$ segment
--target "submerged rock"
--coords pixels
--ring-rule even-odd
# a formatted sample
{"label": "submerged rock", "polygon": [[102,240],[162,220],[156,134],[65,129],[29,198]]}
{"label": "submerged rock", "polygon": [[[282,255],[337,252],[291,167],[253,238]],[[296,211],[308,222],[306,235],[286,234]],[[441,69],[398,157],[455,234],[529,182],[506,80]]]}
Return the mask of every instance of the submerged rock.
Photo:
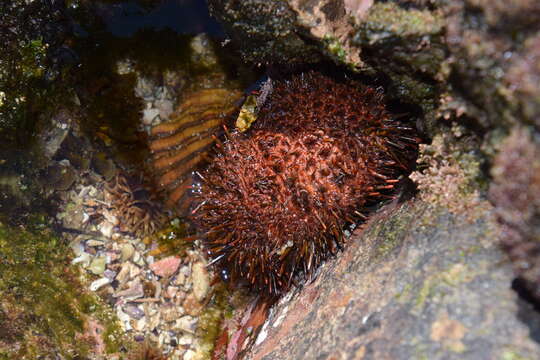
{"label": "submerged rock", "polygon": [[[118,351],[120,344],[126,341],[118,331],[116,319],[101,301],[87,291],[81,282],[79,269],[69,266],[69,245],[53,235],[51,231],[42,226],[35,229],[12,228],[0,223],[0,291],[3,295],[0,304],[0,358],[19,359],[55,358],[59,356],[63,358],[95,356],[107,356]],[[100,280],[92,285],[96,287],[110,280]]]}

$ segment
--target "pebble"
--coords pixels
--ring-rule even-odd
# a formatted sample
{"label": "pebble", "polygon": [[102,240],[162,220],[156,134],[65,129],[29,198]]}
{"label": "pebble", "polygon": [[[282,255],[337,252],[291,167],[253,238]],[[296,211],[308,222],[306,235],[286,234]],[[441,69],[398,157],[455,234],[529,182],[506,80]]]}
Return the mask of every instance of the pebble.
{"label": "pebble", "polygon": [[93,259],[90,264],[88,268],[89,272],[90,271],[96,275],[100,275],[104,273],[106,264],[106,257],[102,256],[98,256]]}
{"label": "pebble", "polygon": [[169,277],[177,271],[181,261],[179,257],[171,256],[158,261],[150,265],[150,269],[157,275],[163,277]]}
{"label": "pebble", "polygon": [[71,241],[69,246],[77,257],[81,256],[84,252],[84,247],[78,237],[75,240]]}
{"label": "pebble", "polygon": [[174,286],[169,286],[166,291],[164,295],[166,297],[170,299],[174,298],[174,297],[178,291],[178,288]]}
{"label": "pebble", "polygon": [[208,293],[210,286],[210,280],[208,272],[205,265],[201,262],[197,262],[193,264],[192,269],[193,275],[192,273],[193,285],[193,292],[196,298],[200,301],[204,300]]}
{"label": "pebble", "polygon": [[124,312],[123,312],[121,307],[117,307],[116,311],[118,319],[122,322],[128,331],[132,329],[132,327],[130,323],[130,319],[129,315]]}
{"label": "pebble", "polygon": [[170,358],[170,360],[179,360],[183,359],[183,355],[185,351],[182,349],[176,349],[173,353]]}
{"label": "pebble", "polygon": [[186,277],[182,271],[183,267],[177,275],[174,283],[177,285],[182,286],[184,283],[186,279]]}
{"label": "pebble", "polygon": [[94,247],[103,246],[105,242],[102,240],[92,239],[90,239],[86,241],[86,245],[90,247]]}
{"label": "pebble", "polygon": [[168,119],[171,114],[172,114],[173,110],[173,102],[167,99],[161,99],[156,101],[155,101],[154,105],[159,114],[161,119]]}
{"label": "pebble", "polygon": [[73,259],[71,263],[74,264],[78,264],[79,262],[82,266],[87,267],[88,267],[91,261],[91,255],[85,252],[79,256]]}
{"label": "pebble", "polygon": [[124,299],[126,301],[130,301],[143,297],[144,293],[143,289],[143,285],[139,279],[135,279],[130,285],[129,288],[124,290],[118,291],[112,296],[116,297],[120,297]]}
{"label": "pebble", "polygon": [[136,330],[141,332],[145,330],[146,326],[146,318],[144,317],[134,322],[133,327]]}
{"label": "pebble", "polygon": [[144,259],[139,252],[135,252],[133,256],[133,262],[139,266],[144,266],[145,264]]}
{"label": "pebble", "polygon": [[130,264],[129,269],[129,276],[131,279],[136,277],[141,273],[141,269],[133,264]]}
{"label": "pebble", "polygon": [[105,221],[101,223],[99,227],[100,232],[107,238],[110,238],[112,234],[114,226],[113,224],[107,221]]}
{"label": "pebble", "polygon": [[90,288],[91,291],[96,291],[103,286],[109,283],[110,283],[111,280],[105,277],[94,281],[91,283]]}
{"label": "pebble", "polygon": [[193,316],[186,315],[176,321],[175,326],[176,329],[192,334],[195,334],[197,319],[192,317]]}
{"label": "pebble", "polygon": [[159,346],[162,346],[164,344],[169,344],[171,339],[169,334],[167,333],[169,332],[161,332],[158,337],[158,342]]}
{"label": "pebble", "polygon": [[115,279],[116,275],[116,272],[112,270],[108,269],[104,271],[103,275],[108,278],[111,282]]}
{"label": "pebble", "polygon": [[126,304],[123,309],[125,313],[129,315],[132,318],[139,320],[143,317],[145,316],[145,315],[144,311],[140,309],[137,305],[131,304]]}
{"label": "pebble", "polygon": [[148,125],[152,124],[152,123],[157,116],[159,116],[160,112],[157,108],[151,108],[149,109],[144,109],[143,112],[143,123]]}
{"label": "pebble", "polygon": [[148,327],[149,331],[152,331],[157,328],[160,323],[161,318],[161,314],[159,312],[150,318],[150,319],[148,323]]}
{"label": "pebble", "polygon": [[179,314],[176,306],[175,306],[171,304],[163,308],[161,311],[163,319],[167,322],[171,322],[177,320],[175,319],[179,318]]}
{"label": "pebble", "polygon": [[195,316],[196,316],[200,315],[204,306],[204,305],[197,300],[196,296],[192,293],[191,293],[189,294],[188,294],[183,303],[183,307],[188,315]]}
{"label": "pebble", "polygon": [[125,243],[127,244],[123,244],[121,250],[121,261],[124,262],[131,259],[131,258],[135,252],[135,249],[133,245],[129,243]]}
{"label": "pebble", "polygon": [[196,355],[195,351],[191,350],[188,350],[184,353],[183,360],[194,360]]}
{"label": "pebble", "polygon": [[178,344],[181,345],[190,345],[193,343],[194,337],[190,334],[186,334],[182,336],[178,339]]}
{"label": "pebble", "polygon": [[124,263],[121,268],[119,273],[117,274],[116,279],[119,283],[120,286],[124,284],[129,278],[130,270],[130,263]]}
{"label": "pebble", "polygon": [[[72,262],[81,264],[98,278],[89,285],[92,291],[97,291],[111,303],[123,329],[135,341],[157,344],[170,360],[199,359],[201,354],[199,340],[197,336],[198,319],[210,296],[210,276],[199,250],[188,251],[187,256],[156,259],[150,255],[151,245],[141,239],[118,230],[120,219],[111,204],[111,197],[104,185],[102,176],[111,177],[121,170],[109,159],[101,163],[88,167],[90,186],[75,184],[69,192],[70,201],[76,207],[58,216],[66,227],[81,229],[85,235],[76,235],[70,244],[76,257]],[[165,72],[163,82],[137,75],[136,93],[145,103],[139,128],[147,130],[157,122],[167,121],[173,111],[176,100],[176,88],[184,79],[176,73],[171,71],[171,75]],[[131,60],[117,63],[119,72],[124,73],[135,71]],[[199,55],[206,42],[200,41],[194,44]]]}

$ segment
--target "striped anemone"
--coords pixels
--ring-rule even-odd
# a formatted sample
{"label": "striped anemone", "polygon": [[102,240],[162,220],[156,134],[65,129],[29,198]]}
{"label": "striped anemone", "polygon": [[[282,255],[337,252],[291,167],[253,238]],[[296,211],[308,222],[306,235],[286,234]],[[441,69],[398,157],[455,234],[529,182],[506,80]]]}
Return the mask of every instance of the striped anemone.
{"label": "striped anemone", "polygon": [[152,166],[157,175],[158,187],[166,191],[168,195],[166,205],[171,208],[176,208],[180,214],[185,214],[190,204],[190,191],[193,181],[192,172],[208,160],[208,153],[222,130],[222,125],[230,119],[238,112],[238,103],[242,96],[242,92],[221,88],[199,90],[186,97],[179,107],[171,117],[171,121],[157,126],[152,129],[149,147],[152,154]]}

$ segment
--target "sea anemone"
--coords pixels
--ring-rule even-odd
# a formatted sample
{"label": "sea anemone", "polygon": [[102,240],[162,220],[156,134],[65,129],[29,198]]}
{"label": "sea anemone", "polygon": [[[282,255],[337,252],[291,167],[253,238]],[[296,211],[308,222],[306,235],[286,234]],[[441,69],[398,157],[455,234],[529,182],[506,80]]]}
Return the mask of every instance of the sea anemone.
{"label": "sea anemone", "polygon": [[191,202],[190,191],[193,179],[191,173],[207,161],[207,154],[215,141],[216,136],[222,131],[222,126],[232,115],[238,111],[238,102],[242,96],[242,92],[221,88],[213,88],[198,91],[186,96],[176,111],[171,117],[171,121],[157,126],[152,129],[149,147],[152,154],[152,168],[157,177],[157,186],[167,194],[167,207],[174,208],[181,214],[185,214]]}
{"label": "sea anemone", "polygon": [[200,182],[194,192],[196,198],[191,217],[198,229],[204,233],[204,243],[212,260],[222,272],[233,280],[247,283],[251,289],[270,295],[275,295],[286,291],[302,276],[308,276],[327,258],[338,251],[345,243],[343,231],[347,224],[356,223],[364,218],[366,207],[382,199],[390,198],[401,177],[411,171],[417,154],[418,140],[413,129],[394,119],[385,108],[380,91],[351,82],[338,81],[316,72],[307,72],[274,82],[272,91],[258,110],[257,119],[247,132],[230,132],[223,143],[217,143],[218,150],[210,166],[200,173]]}
{"label": "sea anemone", "polygon": [[105,184],[106,193],[106,199],[109,206],[101,212],[105,214],[110,213],[116,217],[118,225],[120,231],[133,234],[142,237],[153,234],[157,230],[162,227],[167,217],[156,195],[151,188],[135,177],[122,174],[118,174]]}

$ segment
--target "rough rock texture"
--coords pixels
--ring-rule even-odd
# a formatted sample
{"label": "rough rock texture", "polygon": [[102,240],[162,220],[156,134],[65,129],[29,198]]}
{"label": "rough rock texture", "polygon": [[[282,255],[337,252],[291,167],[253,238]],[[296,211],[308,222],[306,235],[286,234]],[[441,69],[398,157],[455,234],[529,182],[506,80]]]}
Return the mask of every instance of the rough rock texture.
{"label": "rough rock texture", "polygon": [[371,74],[384,83],[389,95],[400,101],[420,106],[425,116],[423,127],[429,134],[437,132],[436,120],[443,114],[446,120],[459,118],[485,130],[497,124],[508,126],[516,122],[538,123],[539,84],[538,51],[540,23],[537,21],[540,11],[538,2],[531,0],[500,1],[474,0],[393,1],[377,2],[370,0],[323,0],[313,1],[291,0],[268,3],[265,7],[257,1],[238,2],[221,0],[210,0],[213,14],[224,24],[234,43],[240,44],[243,57],[252,63],[273,64],[311,62],[321,58],[331,58],[339,64],[346,65],[364,74]]}
{"label": "rough rock texture", "polygon": [[530,132],[522,128],[516,128],[503,142],[500,153],[496,157],[491,171],[493,178],[493,182],[490,188],[490,198],[496,206],[496,213],[502,225],[502,244],[512,260],[515,270],[533,296],[540,300],[540,224],[538,220],[540,216],[540,171],[540,147],[534,142]]}
{"label": "rough rock texture", "polygon": [[209,5],[212,14],[222,20],[228,34],[240,49],[243,59],[249,62],[262,64],[296,62],[312,62],[320,60],[315,47],[307,43],[303,38],[301,32],[296,26],[296,15],[284,0],[273,1],[259,0],[238,1],[216,0],[210,0]]}
{"label": "rough rock texture", "polygon": [[[532,0],[394,0],[382,1],[360,0],[286,0],[288,7],[295,15],[296,23],[288,26],[323,57],[347,67],[384,87],[388,99],[404,111],[418,115],[418,126],[429,139],[421,148],[417,171],[411,177],[419,189],[416,197],[402,208],[382,214],[365,226],[365,233],[357,233],[352,245],[334,262],[328,263],[318,279],[291,297],[285,298],[272,312],[271,321],[262,331],[249,357],[270,359],[287,358],[403,358],[538,359],[538,314],[509,289],[515,275],[521,276],[530,295],[538,294],[538,235],[539,213],[535,154],[540,151],[540,21],[540,2]],[[250,53],[252,63],[261,55],[243,41],[243,53]],[[215,11],[216,16],[226,23],[235,20]],[[501,244],[511,259],[499,250]],[[244,41],[245,33],[236,35]],[[488,191],[492,205],[486,201]]]}
{"label": "rough rock texture", "polygon": [[441,207],[434,207],[422,201],[389,207],[370,221],[365,231],[358,233],[351,238],[349,247],[333,261],[327,263],[315,281],[282,301],[274,308],[269,322],[263,327],[256,345],[248,357],[252,359],[515,359],[532,359],[540,357],[540,345],[534,341],[540,334],[540,315],[531,311],[530,305],[521,301],[509,286],[513,276],[511,267],[504,260],[493,240],[496,235],[491,211],[483,211],[478,219],[472,222],[462,215],[453,215]]}

